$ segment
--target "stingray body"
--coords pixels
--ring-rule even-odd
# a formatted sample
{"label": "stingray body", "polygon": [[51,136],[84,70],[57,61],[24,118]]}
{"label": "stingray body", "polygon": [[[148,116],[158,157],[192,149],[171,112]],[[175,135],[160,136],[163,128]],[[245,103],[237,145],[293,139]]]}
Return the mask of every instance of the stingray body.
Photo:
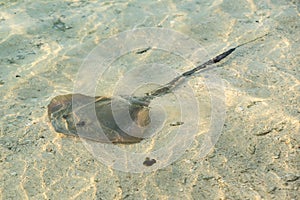
{"label": "stingray body", "polygon": [[[179,85],[180,82],[210,65],[217,63],[224,59],[238,48],[265,36],[264,35],[248,42],[241,44],[222,53],[202,64],[176,77],[166,84],[146,94],[142,97],[111,98],[98,96],[96,97],[92,97],[80,94],[73,94],[61,95],[53,98],[48,106],[48,116],[56,132],[62,133],[68,135],[79,136],[83,138],[101,142],[124,143],[135,143],[139,142],[144,138],[143,135],[145,128],[150,122],[149,111],[149,104],[153,99],[161,96],[173,91],[175,87]],[[113,105],[115,109],[122,111],[117,113],[121,115],[127,112],[131,119],[122,124],[122,129],[117,122],[124,121],[119,116],[117,121],[113,109]],[[74,105],[75,103],[79,105]]]}
{"label": "stingray body", "polygon": [[[114,143],[135,143],[141,141],[144,128],[146,126],[150,123],[149,111],[149,107],[143,104],[132,102],[126,99],[121,98],[115,99],[97,96],[98,97],[91,97],[80,94],[68,94],[54,97],[48,106],[48,116],[50,121],[56,132],[74,136],[79,136],[83,138],[105,143],[111,142]],[[131,119],[127,122],[126,127],[132,131],[130,135],[120,128],[112,110],[112,101],[117,105],[117,109],[128,110]]]}

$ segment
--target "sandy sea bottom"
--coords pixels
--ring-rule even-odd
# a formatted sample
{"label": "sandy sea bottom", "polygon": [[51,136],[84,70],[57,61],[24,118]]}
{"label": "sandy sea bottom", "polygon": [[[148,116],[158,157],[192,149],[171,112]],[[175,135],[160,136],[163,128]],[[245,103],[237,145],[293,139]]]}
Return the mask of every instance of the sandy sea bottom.
{"label": "sandy sea bottom", "polygon": [[[0,3],[0,150],[0,199],[299,199],[300,181],[299,131],[300,103],[299,60],[300,56],[299,15],[300,2],[280,0],[266,1],[225,0],[176,2],[178,1],[132,1],[127,2],[79,1],[67,1],[19,2],[5,1]],[[165,83],[171,79],[171,74],[157,78],[160,74],[155,70],[145,75],[146,68],[140,68],[156,63],[169,67],[172,72],[181,73],[192,68],[192,63],[201,63],[230,48],[265,34],[263,38],[239,48],[215,68],[193,77],[182,86],[191,88],[198,104],[197,131],[192,138],[192,144],[180,152],[184,154],[163,168],[148,173],[128,173],[117,170],[100,162],[99,158],[110,158],[111,154],[97,151],[92,154],[80,139],[57,134],[50,125],[47,114],[47,106],[52,98],[58,95],[72,93],[75,83],[84,84],[86,80],[77,79],[78,72],[83,61],[96,46],[115,35],[130,30],[150,27],[172,30],[191,38],[202,47],[203,52],[190,57],[188,61],[176,54],[177,50],[171,48],[178,45],[180,50],[190,46],[183,42],[176,40],[163,44],[170,37],[160,41],[163,36],[152,37],[144,41],[167,49],[134,51],[117,58],[105,72],[102,78],[96,81],[96,95],[112,96],[118,87],[124,86],[119,80],[128,75],[137,80],[142,77],[152,80],[156,79]],[[115,147],[135,152],[146,152],[170,146],[173,134],[161,134],[159,137],[145,140],[138,144],[126,146],[119,145]],[[170,95],[161,102],[171,118],[164,124],[162,133],[170,133],[173,117],[185,113],[173,105],[174,96]],[[198,157],[206,135],[213,128],[210,124],[221,125],[222,130],[210,142],[217,142],[213,149],[203,158]],[[216,90],[224,86],[224,91],[221,96],[210,96],[215,93],[205,84],[208,77],[217,76],[223,85],[215,85]],[[110,50],[116,50],[114,56],[118,55],[128,37],[118,42],[119,46],[106,46]],[[166,159],[170,159],[175,151],[168,151],[152,166],[158,166]],[[223,109],[212,117],[212,111],[218,103],[224,103]],[[152,169],[142,165],[143,161],[136,157],[136,163],[147,169]],[[196,119],[190,116],[184,122]],[[138,90],[143,89],[131,82]],[[226,116],[219,114],[226,111]],[[224,123],[218,118],[224,118]]]}

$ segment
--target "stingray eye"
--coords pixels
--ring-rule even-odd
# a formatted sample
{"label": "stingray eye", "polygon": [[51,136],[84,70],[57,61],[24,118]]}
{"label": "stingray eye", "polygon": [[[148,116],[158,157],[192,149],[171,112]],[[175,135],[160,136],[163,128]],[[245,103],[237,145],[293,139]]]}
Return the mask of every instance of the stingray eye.
{"label": "stingray eye", "polygon": [[55,105],[54,103],[50,103],[52,104],[49,104],[48,108],[48,112],[49,112],[53,113],[60,110],[63,106],[61,104]]}
{"label": "stingray eye", "polygon": [[63,119],[67,119],[68,117],[67,113],[66,115],[65,113],[62,117]]}

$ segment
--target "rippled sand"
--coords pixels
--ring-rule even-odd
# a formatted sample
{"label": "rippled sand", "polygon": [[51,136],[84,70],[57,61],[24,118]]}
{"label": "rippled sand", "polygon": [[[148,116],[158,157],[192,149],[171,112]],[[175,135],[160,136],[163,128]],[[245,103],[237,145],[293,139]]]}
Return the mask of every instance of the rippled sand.
{"label": "rippled sand", "polygon": [[[300,28],[299,11],[300,5],[298,1],[223,1],[216,0],[209,2],[137,1],[123,2],[69,2],[53,1],[48,3],[26,2],[20,3],[7,1],[0,3],[0,105],[0,199],[6,199],[299,199],[300,169],[299,141],[300,105],[299,59],[300,45],[299,26]],[[256,42],[240,48],[209,72],[221,78],[225,84],[226,104],[226,118],[222,133],[213,150],[203,159],[199,159],[199,151],[203,137],[210,127],[210,103],[209,94],[204,83],[204,76],[196,76],[189,80],[189,84],[195,93],[202,113],[199,119],[200,130],[192,144],[177,161],[160,170],[143,174],[127,173],[115,170],[101,163],[87,149],[81,140],[57,134],[51,127],[47,115],[47,105],[54,96],[72,92],[77,73],[83,60],[93,48],[106,39],[121,32],[144,27],[155,27],[166,28],[181,32],[201,44],[208,54],[208,59],[232,47],[267,33],[266,37]],[[126,61],[134,66],[142,62],[163,62],[180,73],[191,68],[175,55],[152,51],[115,61],[118,70],[108,72],[115,75],[100,83],[96,92],[100,95],[112,96],[112,87],[118,77],[122,77],[125,70],[121,67]],[[140,144],[150,146],[130,147],[134,150],[146,150],[164,145],[160,143],[145,141]]]}

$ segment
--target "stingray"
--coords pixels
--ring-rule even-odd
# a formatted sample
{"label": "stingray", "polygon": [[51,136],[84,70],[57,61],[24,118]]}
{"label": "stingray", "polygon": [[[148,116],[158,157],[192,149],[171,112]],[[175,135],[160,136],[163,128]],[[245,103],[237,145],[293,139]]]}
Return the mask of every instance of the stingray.
{"label": "stingray", "polygon": [[[48,117],[55,131],[66,135],[79,136],[82,138],[104,143],[137,143],[145,138],[143,134],[146,126],[151,122],[149,114],[150,110],[149,106],[152,100],[172,92],[180,83],[196,73],[200,73],[202,69],[204,69],[219,62],[227,57],[238,48],[251,42],[253,42],[263,37],[263,36],[239,45],[224,52],[196,67],[183,73],[176,77],[166,84],[148,93],[141,97],[132,96],[122,97],[108,97],[100,96],[92,97],[81,94],[70,94],[55,96],[48,105]],[[120,128],[114,116],[112,105],[112,101],[114,101],[114,106],[129,113],[131,119],[127,123],[127,127],[136,127],[130,129],[130,133]],[[90,115],[93,111],[97,114],[95,118]],[[74,103],[78,103],[78,105],[74,107]],[[98,128],[100,124],[101,129]]]}

